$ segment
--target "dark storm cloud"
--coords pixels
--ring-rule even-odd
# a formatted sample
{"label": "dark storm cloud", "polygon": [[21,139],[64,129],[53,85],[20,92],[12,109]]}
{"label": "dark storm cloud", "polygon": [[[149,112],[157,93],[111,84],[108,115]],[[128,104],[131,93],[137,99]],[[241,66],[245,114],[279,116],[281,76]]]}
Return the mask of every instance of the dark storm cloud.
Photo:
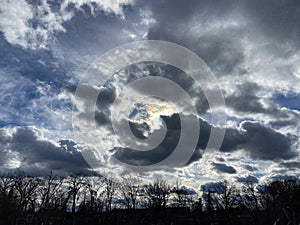
{"label": "dark storm cloud", "polygon": [[[243,122],[241,129],[230,128],[226,129],[224,140],[220,150],[224,152],[231,152],[242,149],[254,159],[272,160],[291,159],[297,155],[292,148],[293,140],[292,136],[284,135],[262,125],[257,123]],[[156,163],[160,161],[172,153],[176,146],[180,133],[180,121],[175,114],[170,118],[164,118],[168,125],[168,132],[166,138],[157,148],[147,152],[139,152],[126,148],[116,148],[111,150],[116,158],[124,162],[135,165],[148,165]],[[199,104],[198,111],[204,113],[208,107],[198,93],[201,91],[193,89],[194,82],[183,74],[184,73],[169,66],[155,65],[152,63],[142,63],[128,67],[118,75],[121,81],[120,85],[124,85],[137,79],[145,76],[145,71],[153,76],[160,75],[172,80],[177,83],[198,100]],[[269,112],[275,115],[279,115],[283,118],[288,116],[277,109],[264,109],[256,95],[260,88],[256,83],[247,82],[238,86],[239,91],[227,98],[228,105],[237,110],[245,112]],[[100,92],[97,103],[96,121],[101,125],[110,126],[110,112],[109,108],[116,97],[115,88],[105,88]],[[211,125],[205,121],[199,119],[200,127],[201,127],[199,141],[196,149],[188,164],[198,161],[202,156],[201,150],[205,149],[211,130]],[[137,137],[144,138],[143,133],[143,128],[136,124],[130,123],[131,129]],[[88,97],[89,87],[87,87],[87,94],[83,98]],[[224,169],[216,166],[218,170]],[[143,88],[137,91],[143,92]],[[226,172],[233,172],[233,170],[229,171]]]}
{"label": "dark storm cloud", "polygon": [[257,183],[260,181],[255,177],[250,175],[245,177],[240,177],[236,178],[236,181],[242,183]]}
{"label": "dark storm cloud", "polygon": [[200,190],[204,192],[207,192],[220,194],[224,193],[224,186],[222,182],[208,182],[210,183],[206,183],[200,186]]}
{"label": "dark storm cloud", "polygon": [[292,162],[287,162],[281,163],[281,165],[289,169],[300,169],[300,162],[296,161],[290,161]]}
{"label": "dark storm cloud", "polygon": [[[230,35],[233,33],[237,33],[238,31],[231,30],[219,31],[213,34],[203,34],[194,41],[190,36],[185,36],[185,34],[178,34],[174,28],[174,32],[169,32],[165,34],[160,32],[154,29],[149,31],[149,39],[159,39],[177,43],[181,45],[191,49],[201,57],[210,67],[214,71],[216,75],[226,75],[232,73],[237,66],[242,63],[244,55],[241,47],[239,42],[235,40],[232,40]],[[226,37],[226,33],[230,33],[227,35],[230,37]]]}
{"label": "dark storm cloud", "polygon": [[272,121],[271,120],[270,125],[273,127],[278,129],[279,128],[290,126],[298,125],[296,124],[298,123],[294,120],[290,120],[288,119],[286,120],[280,120]]}
{"label": "dark storm cloud", "polygon": [[[111,150],[113,153],[113,157],[117,158],[120,161],[125,162],[129,164],[136,165],[150,165],[161,161],[170,155],[177,146],[180,135],[181,128],[179,115],[174,113],[171,117],[163,116],[161,117],[165,122],[168,128],[166,136],[162,143],[154,149],[149,151],[136,151],[132,149],[124,148],[116,148]],[[196,150],[187,164],[194,162],[199,160],[202,156],[201,150],[205,149],[207,144],[211,128],[209,124],[205,121],[199,120],[200,127],[201,127],[199,139]],[[142,137],[142,133],[138,134],[138,128],[132,128],[133,133],[138,137]],[[189,120],[189,116],[181,115],[185,117]],[[131,126],[139,126],[132,123]]]}
{"label": "dark storm cloud", "polygon": [[[243,28],[235,26],[226,26],[226,19],[231,17],[235,20],[237,20],[234,10],[240,5],[236,2],[230,1],[213,2],[209,1],[194,1],[184,2],[176,0],[174,1],[159,1],[159,3],[150,5],[157,21],[150,29],[148,35],[148,39],[157,39],[174,42],[189,48],[195,52],[217,73],[222,75],[232,73],[236,66],[242,62],[244,57],[242,45],[240,37],[244,32]],[[208,29],[214,26],[216,23],[217,28],[210,30]],[[225,25],[219,26],[220,21],[223,21]]]}
{"label": "dark storm cloud", "polygon": [[[151,165],[157,163],[161,161],[170,155],[176,147],[180,136],[180,122],[179,115],[176,114],[171,117],[162,117],[168,127],[168,130],[165,138],[161,144],[154,149],[149,151],[136,151],[131,149],[125,148],[116,148],[112,150],[113,156],[120,161],[126,163],[133,165]],[[139,137],[142,135],[137,128],[131,128],[135,135],[135,136]],[[134,126],[133,122],[130,126]]]}
{"label": "dark storm cloud", "polygon": [[247,139],[247,143],[244,146],[252,158],[258,159],[269,160],[286,159],[290,159],[296,157],[297,153],[293,150],[292,146],[295,140],[293,136],[287,135],[286,136],[269,128],[262,125],[258,123],[244,122],[241,127],[246,130],[245,135]]}
{"label": "dark storm cloud", "polygon": [[[282,128],[299,127],[299,114],[295,113],[290,110],[282,110],[280,106],[296,109],[295,101],[287,101],[283,102],[282,98],[275,102],[271,99],[265,99],[263,94],[264,88],[260,80],[252,79],[251,74],[257,69],[252,67],[252,62],[245,61],[249,55],[259,62],[265,62],[270,63],[277,60],[282,60],[284,65],[279,62],[271,66],[278,73],[291,75],[294,64],[289,62],[290,57],[297,57],[300,44],[300,2],[295,0],[274,2],[269,0],[263,2],[258,0],[250,1],[190,1],[186,2],[168,0],[164,1],[157,1],[148,5],[157,21],[149,30],[148,39],[156,39],[174,42],[189,48],[200,56],[210,67],[218,77],[225,75],[235,75],[241,77],[234,93],[226,96],[226,105],[244,117],[248,117],[247,113],[256,114],[265,114],[273,119],[269,122],[270,128],[259,125],[247,123],[243,125],[245,131],[234,129],[228,129],[222,146],[221,151],[234,151],[243,148],[253,159],[274,160],[294,158],[297,154],[291,145],[296,142],[291,135],[284,135],[274,131]],[[202,155],[196,151],[192,162]],[[269,82],[280,82],[277,77]],[[261,71],[260,77],[268,76]]]}
{"label": "dark storm cloud", "polygon": [[216,160],[220,162],[225,162],[226,160],[222,157],[216,157]]}
{"label": "dark storm cloud", "polygon": [[249,165],[244,165],[244,168],[248,170],[249,171],[254,172],[252,171],[257,171],[257,168],[254,167]]}
{"label": "dark storm cloud", "polygon": [[227,164],[219,163],[214,163],[212,164],[217,171],[230,174],[235,174],[237,172],[235,168],[231,166],[225,165]]}
{"label": "dark storm cloud", "polygon": [[[141,63],[135,64],[126,67],[108,80],[100,90],[92,86],[84,84],[80,86],[80,95],[77,94],[78,100],[83,102],[85,106],[90,106],[95,104],[94,102],[91,102],[91,96],[99,95],[98,96],[96,104],[95,120],[99,126],[105,126],[109,129],[112,130],[110,118],[111,114],[110,108],[117,97],[116,86],[124,87],[128,84],[140,78],[151,76],[157,76],[166,78],[174,82],[186,91],[194,101],[197,112],[201,115],[205,114],[209,108],[208,102],[203,92],[200,87],[195,86],[195,81],[182,71],[172,66],[153,62],[145,62]],[[86,115],[90,114],[91,107],[84,107],[85,112],[80,112],[79,118],[83,119],[87,118]],[[74,95],[78,86],[75,85],[69,85],[64,88]],[[167,93],[172,93],[172,89],[166,86],[164,91]],[[144,87],[134,90],[143,94]],[[146,87],[149,84],[145,83]]]}
{"label": "dark storm cloud", "polygon": [[259,93],[261,88],[258,84],[251,82],[245,81],[245,82],[237,86],[237,90],[232,94],[225,97],[226,106],[231,108],[238,112],[249,113],[260,113],[272,116],[274,119],[269,123],[275,128],[279,128],[283,127],[288,126],[298,125],[300,120],[299,113],[288,110],[284,110],[280,108],[277,104],[272,98],[265,107],[261,101],[261,97],[259,97]]}
{"label": "dark storm cloud", "polygon": [[[1,149],[1,156],[4,156],[5,160],[1,162],[1,165],[4,169],[4,163],[10,160],[12,153],[17,153],[19,158],[17,159],[21,162],[22,166],[20,169],[26,169],[26,172],[30,172],[35,174],[37,170],[41,171],[41,175],[49,173],[50,170],[57,171],[64,173],[70,172],[88,174],[90,173],[89,167],[76,147],[76,143],[68,140],[61,140],[59,147],[51,142],[44,140],[39,140],[37,135],[35,131],[29,128],[23,127],[24,128],[19,128],[10,136],[6,137],[1,134],[1,140],[6,139],[6,141],[3,145]],[[11,152],[6,152],[9,150]]]}
{"label": "dark storm cloud", "polygon": [[[284,159],[292,159],[298,155],[292,147],[294,140],[292,136],[286,135],[286,136],[260,124],[251,122],[243,122],[240,130],[232,128],[226,130],[225,136],[220,151],[227,152],[233,152],[237,150],[242,150],[254,159],[271,160],[277,161]],[[135,165],[148,165],[157,163],[170,155],[177,145],[180,134],[180,120],[177,114],[175,114],[171,117],[163,117],[168,127],[168,131],[165,140],[156,148],[150,151],[141,152],[126,148],[118,148],[112,149],[113,155],[115,157],[120,161]],[[188,165],[199,160],[202,157],[203,151],[206,147],[211,130],[211,125],[205,121],[199,119],[200,127],[201,127],[199,139],[196,150],[187,164]],[[237,173],[234,168],[223,163],[214,163],[214,168],[220,172],[231,173]],[[142,132],[134,128],[135,134],[137,136],[142,136],[135,132]],[[255,168],[248,166],[246,169],[253,171]]]}
{"label": "dark storm cloud", "polygon": [[99,125],[105,125],[109,127],[110,127],[111,123],[110,118],[111,113],[110,111],[110,107],[113,103],[116,98],[116,91],[114,87],[112,86],[105,86],[99,93],[97,100],[96,107],[95,116],[95,120],[98,124]]}
{"label": "dark storm cloud", "polygon": [[[193,1],[183,2],[179,0],[169,0],[165,1],[158,1],[149,5],[157,22],[150,29],[148,35],[149,39],[158,39],[174,42],[190,48],[198,54],[219,74],[227,74],[233,72],[234,68],[239,66],[243,61],[244,56],[242,38],[250,38],[256,41],[263,41],[265,38],[266,45],[263,47],[273,55],[286,58],[299,49],[300,23],[300,18],[299,14],[300,6],[299,2],[295,0],[289,1],[277,1],[275,4],[272,0],[262,1],[236,1],[232,0],[228,1]],[[230,26],[226,26],[227,21],[240,22],[245,25]],[[193,32],[198,27],[201,31],[193,36]],[[284,47],[283,43],[293,47],[287,49]],[[211,30],[205,30],[209,27],[215,25],[215,28]]]}
{"label": "dark storm cloud", "polygon": [[261,113],[266,111],[263,106],[259,101],[260,99],[257,95],[257,93],[260,89],[258,85],[254,83],[248,82],[238,85],[238,89],[234,94],[227,97],[226,98],[226,105],[233,108],[238,111],[245,112],[257,113]]}
{"label": "dark storm cloud", "polygon": [[[191,77],[181,70],[173,66],[155,62],[144,62],[128,66],[124,71],[125,72],[119,75],[123,80],[123,86],[137,79],[144,77],[153,76],[157,76],[165,78],[174,82],[182,88],[184,89],[193,100],[195,100],[195,105],[198,112],[201,115],[205,114],[209,108],[209,105],[204,93]],[[164,91],[167,93],[171,93],[175,91],[170,87],[166,86]],[[142,85],[140,88],[135,90],[143,93],[144,89]],[[147,83],[143,84],[147,86]],[[177,100],[180,101],[180,99]]]}
{"label": "dark storm cloud", "polygon": [[233,128],[226,129],[225,137],[222,145],[220,150],[227,152],[227,151],[231,152],[236,150],[243,149],[247,153],[254,159],[272,160],[289,159],[296,157],[297,155],[296,151],[292,148],[296,140],[294,136],[290,135],[284,135],[276,131],[271,128],[267,127],[255,122],[243,122],[241,125],[241,129],[237,130]]}
{"label": "dark storm cloud", "polygon": [[283,1],[277,1],[275,2],[270,0],[264,1],[255,0],[253,1],[246,1],[240,2],[243,8],[244,16],[248,18],[251,17],[253,27],[257,24],[256,28],[272,40],[276,41],[278,44],[282,46],[283,42],[287,43],[288,42],[295,45],[300,43],[299,37],[300,33],[300,15],[299,13],[300,9],[300,5],[299,1],[295,0]]}
{"label": "dark storm cloud", "polygon": [[245,137],[245,135],[238,130],[234,128],[227,128],[225,131],[224,141],[223,142],[220,150],[224,152],[229,152],[237,150],[244,148],[243,147],[247,142],[247,137]]}
{"label": "dark storm cloud", "polygon": [[241,130],[229,129],[226,130],[224,141],[221,148],[221,151],[232,151],[240,149],[243,149],[254,159],[272,160],[289,159],[296,157],[297,155],[296,151],[292,147],[295,141],[295,137],[291,135],[284,135],[276,131],[271,128],[267,127],[255,122],[243,122],[241,126]]}
{"label": "dark storm cloud", "polygon": [[155,30],[168,33],[175,33],[169,28],[174,28],[181,23],[187,22],[196,15],[199,15],[201,19],[205,22],[212,18],[217,18],[221,19],[228,15],[232,13],[232,9],[238,8],[235,1],[224,1],[214,2],[207,0],[197,1],[199,0],[193,0],[185,2],[178,0],[168,0],[166,1],[156,1],[149,5],[149,7],[153,12],[157,22],[153,27]]}
{"label": "dark storm cloud", "polygon": [[[110,118],[110,107],[114,101],[116,97],[116,92],[114,87],[110,86],[105,86],[100,89],[95,89],[97,88],[87,85],[81,85],[80,88],[80,93],[79,95],[77,91],[77,96],[78,100],[82,101],[87,107],[84,108],[85,111],[78,115],[81,119],[86,119],[90,117],[85,115],[91,113],[92,112],[86,110],[93,110],[95,109],[87,106],[92,106],[96,103],[96,110],[92,111],[95,115],[95,121],[101,126],[106,126],[110,127],[111,123]],[[65,91],[66,90],[75,95],[76,89],[79,87],[75,85],[69,85],[65,87]],[[98,96],[96,102],[91,102],[91,96]]]}
{"label": "dark storm cloud", "polygon": [[276,174],[278,175],[274,175],[270,177],[271,179],[275,181],[276,180],[299,180],[299,177],[288,175],[280,175]]}

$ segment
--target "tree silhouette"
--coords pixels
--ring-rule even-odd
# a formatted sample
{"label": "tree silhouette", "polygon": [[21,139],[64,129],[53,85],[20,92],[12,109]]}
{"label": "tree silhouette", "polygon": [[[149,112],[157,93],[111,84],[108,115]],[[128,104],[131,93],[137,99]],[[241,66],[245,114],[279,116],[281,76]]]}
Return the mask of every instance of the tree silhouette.
{"label": "tree silhouette", "polygon": [[137,200],[140,188],[139,184],[141,181],[137,178],[130,175],[126,175],[128,176],[125,176],[120,186],[121,192],[121,196],[125,202],[127,209],[135,209],[137,206],[138,201]]}
{"label": "tree silhouette", "polygon": [[[156,180],[146,185],[142,185],[139,179],[128,175],[119,180],[112,177],[90,176],[83,176],[79,174],[70,175],[63,178],[50,173],[45,177],[33,177],[27,176],[23,173],[0,175],[0,224],[16,224],[27,219],[17,219],[20,218],[33,218],[36,224],[51,220],[53,224],[151,224],[155,223],[166,224],[199,224],[203,225],[214,224],[278,224],[300,224],[300,182],[296,179],[277,180],[262,184],[246,182],[239,189],[237,185],[226,181],[206,183],[200,186],[201,198],[188,188],[178,182],[172,188],[166,180]],[[186,210],[187,206],[191,210]]]}
{"label": "tree silhouette", "polygon": [[146,193],[146,197],[148,201],[148,206],[154,208],[165,208],[167,205],[169,199],[170,191],[170,187],[166,182],[165,180],[156,180],[153,184],[149,184],[145,186]]}

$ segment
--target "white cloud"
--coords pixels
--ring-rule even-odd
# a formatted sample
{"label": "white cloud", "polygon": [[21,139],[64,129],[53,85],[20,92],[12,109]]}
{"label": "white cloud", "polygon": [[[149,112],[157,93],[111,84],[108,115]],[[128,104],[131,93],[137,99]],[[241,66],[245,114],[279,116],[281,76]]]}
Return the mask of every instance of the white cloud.
{"label": "white cloud", "polygon": [[0,6],[0,30],[4,33],[6,40],[12,44],[17,44],[25,48],[28,46],[27,40],[27,36],[30,31],[30,28],[27,21],[33,18],[33,13],[30,6],[25,0],[12,0],[10,1],[3,1]]}
{"label": "white cloud", "polygon": [[82,9],[83,5],[89,6],[93,14],[95,14],[95,11],[101,10],[105,12],[106,13],[111,13],[115,14],[119,16],[123,19],[125,18],[122,6],[126,5],[130,5],[132,4],[136,1],[134,0],[64,0],[64,1],[61,6],[61,11],[66,11],[66,9],[70,4],[74,4],[74,6],[78,9]]}
{"label": "white cloud", "polygon": [[35,50],[48,48],[48,45],[55,40],[55,33],[60,32],[64,32],[66,31],[63,25],[64,22],[71,20],[74,14],[73,11],[68,10],[68,6],[72,5],[75,6],[76,10],[82,10],[82,6],[88,6],[94,15],[97,12],[101,11],[108,14],[115,14],[124,20],[123,6],[126,5],[133,4],[135,0],[115,0],[111,1],[107,0],[82,0],[78,1],[72,0],[65,0],[60,6],[60,10],[56,11],[53,11],[50,4],[45,0],[41,0],[38,5],[32,5],[23,0],[10,0],[0,4],[0,31],[2,31],[7,41],[14,45],[18,45],[24,48]]}
{"label": "white cloud", "polygon": [[153,16],[152,11],[147,8],[143,9],[140,9],[139,12],[139,22],[134,22],[129,24],[123,31],[126,34],[133,40],[137,41],[143,39],[147,39],[148,33],[149,28],[155,24],[156,22],[155,18]]}
{"label": "white cloud", "polygon": [[46,132],[47,130],[47,136],[57,140],[71,138],[72,134],[71,126],[71,99],[57,97],[59,90],[55,90],[48,84],[38,80],[35,82],[30,79],[20,75],[14,71],[4,71],[0,70],[0,78],[1,82],[0,87],[0,105],[5,105],[0,112],[1,122],[6,126],[26,126],[33,125],[39,127],[43,127]]}

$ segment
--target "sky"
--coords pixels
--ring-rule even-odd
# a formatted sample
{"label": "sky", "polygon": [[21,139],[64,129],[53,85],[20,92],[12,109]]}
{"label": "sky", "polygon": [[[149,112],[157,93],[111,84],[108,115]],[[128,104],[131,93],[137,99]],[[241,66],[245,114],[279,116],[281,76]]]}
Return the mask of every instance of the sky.
{"label": "sky", "polygon": [[[170,155],[178,143],[182,126],[179,119],[190,120],[195,119],[201,130],[194,133],[200,138],[187,164],[174,166],[169,165],[146,168],[138,174],[148,180],[159,178],[174,180],[178,179],[187,185],[197,188],[201,184],[227,179],[236,182],[263,182],[269,179],[300,175],[300,144],[299,140],[300,126],[300,2],[295,0],[261,1],[256,0],[246,1],[226,0],[222,1],[194,0],[189,1],[173,0],[61,0],[57,1],[37,0],[4,0],[0,6],[0,157],[1,173],[21,171],[38,176],[48,174],[50,170],[59,173],[80,173],[88,175],[96,172],[121,176],[125,173],[138,173],[126,164],[143,166],[157,163]],[[85,95],[77,96],[76,91],[88,68],[104,53],[123,44],[143,40],[160,40],[174,43],[189,49],[201,58],[214,74],[226,104],[226,123],[218,126],[212,122],[210,108],[204,92],[205,84],[199,85],[183,71],[173,66],[157,62],[141,62],[130,65],[118,71],[108,81],[99,73],[97,79],[105,85],[87,84],[80,86]],[[165,137],[159,145],[147,152],[136,151],[122,142],[128,137],[128,133],[116,134],[112,126],[111,113],[112,106],[126,85],[150,75],[165,78],[177,83],[191,98],[196,107],[197,113],[177,111],[173,104],[162,99],[151,97],[121,105],[128,108],[127,115],[118,117],[118,122],[129,124],[134,136],[143,139],[162,130],[167,125]],[[226,131],[222,145],[211,154],[205,154],[205,149],[213,129]],[[95,108],[86,107],[90,96],[99,93]],[[83,152],[92,152],[95,162],[86,161]],[[89,121],[87,115],[92,110],[95,121]],[[80,126],[74,126],[74,114]],[[167,86],[165,92],[175,95]],[[130,90],[141,95],[143,90]],[[90,139],[81,139],[87,132]]]}

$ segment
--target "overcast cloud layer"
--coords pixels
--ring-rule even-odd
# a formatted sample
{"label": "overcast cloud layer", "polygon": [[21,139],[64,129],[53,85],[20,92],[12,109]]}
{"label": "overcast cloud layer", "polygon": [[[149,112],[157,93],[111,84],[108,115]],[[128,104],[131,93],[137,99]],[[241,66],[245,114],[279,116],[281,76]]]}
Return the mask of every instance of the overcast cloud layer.
{"label": "overcast cloud layer", "polygon": [[[255,183],[271,177],[300,176],[299,158],[300,148],[299,136],[300,132],[300,2],[295,0],[275,1],[205,1],[187,1],[175,0],[153,1],[127,0],[118,1],[100,0],[79,0],[43,1],[8,0],[0,4],[0,106],[0,166],[2,172],[21,170],[37,175],[43,175],[52,170],[60,173],[77,172],[89,174],[92,170],[82,156],[81,151],[96,150],[98,159],[102,162],[98,169],[104,171],[124,172],[124,167],[113,163],[112,157],[137,165],[155,163],[171,153],[179,138],[181,128],[178,114],[169,109],[158,115],[157,123],[165,122],[168,126],[167,136],[162,143],[150,152],[136,152],[119,143],[118,138],[112,130],[110,118],[110,107],[123,86],[134,80],[150,75],[168,78],[180,85],[191,97],[195,103],[199,114],[195,115],[184,114],[188,117],[197,116],[201,128],[197,148],[189,162],[184,167],[168,168],[160,168],[155,171],[148,171],[149,178],[159,175],[172,179],[179,178],[195,187],[202,183],[225,179],[229,179],[244,182],[248,179]],[[118,45],[134,41],[150,39],[174,42],[190,49],[202,58],[215,74],[226,101],[227,127],[219,127],[215,129],[226,129],[224,141],[219,151],[201,161],[213,125],[210,120],[208,103],[201,89],[183,72],[171,66],[154,63],[141,63],[127,67],[117,73],[104,87],[86,86],[86,95],[79,100],[74,97],[77,85],[90,63],[102,54]],[[83,124],[90,124],[85,115],[89,109],[84,107],[84,103],[92,93],[100,91],[95,114],[98,130],[99,143],[94,145],[77,141],[72,132],[72,108],[81,113]],[[131,123],[131,128],[137,137],[145,138],[152,128],[132,118],[125,121]],[[166,105],[164,101],[157,101],[152,108],[153,114]],[[152,99],[139,109],[139,113],[145,113],[143,107],[150,106]],[[152,132],[158,132],[158,124]]]}

